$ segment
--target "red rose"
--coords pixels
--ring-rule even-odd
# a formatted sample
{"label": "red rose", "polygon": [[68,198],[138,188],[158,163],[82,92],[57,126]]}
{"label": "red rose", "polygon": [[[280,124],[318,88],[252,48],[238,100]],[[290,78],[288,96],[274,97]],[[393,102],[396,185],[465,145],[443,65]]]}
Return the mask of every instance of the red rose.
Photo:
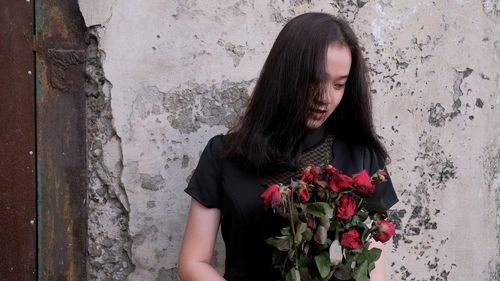
{"label": "red rose", "polygon": [[323,188],[324,187],[318,186],[317,189],[317,195],[319,199],[324,200],[326,198],[327,198],[328,191]]}
{"label": "red rose", "polygon": [[316,176],[317,176],[319,172],[317,168],[313,166],[309,166],[305,168],[302,174],[301,180],[309,183],[316,182]]}
{"label": "red rose", "polygon": [[338,175],[332,175],[332,177],[330,181],[330,187],[335,191],[333,187],[334,185],[339,191],[336,192],[338,192],[343,188],[348,188],[352,186],[353,184],[353,180],[349,176],[341,174],[336,174]]}
{"label": "red rose", "polygon": [[352,249],[358,249],[362,247],[359,234],[357,230],[353,228],[349,230],[349,231],[342,234],[342,238],[341,245],[347,248]]}
{"label": "red rose", "polygon": [[381,171],[380,174],[381,175],[385,177],[388,175],[387,172],[383,171]]}
{"label": "red rose", "polygon": [[328,165],[325,169],[331,176],[329,184],[331,190],[335,192],[340,192],[342,188],[352,187],[353,181],[350,177],[339,173],[337,169],[330,165]]}
{"label": "red rose", "polygon": [[360,196],[365,197],[369,197],[375,190],[375,185],[371,182],[366,170],[364,170],[359,173],[353,177],[354,187],[354,192]]}
{"label": "red rose", "polygon": [[347,219],[354,215],[356,206],[354,198],[349,194],[345,194],[340,198],[340,203],[337,210],[337,217],[341,218],[342,219]]}
{"label": "red rose", "polygon": [[368,186],[372,184],[370,180],[370,178],[366,170],[362,170],[360,173],[356,174],[353,178],[355,184]]}
{"label": "red rose", "polygon": [[374,237],[375,240],[380,242],[384,243],[390,239],[395,232],[395,226],[390,221],[386,220],[382,221],[377,221],[377,225],[380,226],[388,226],[388,228],[386,230],[382,231],[377,231],[376,235]]}
{"label": "red rose", "polygon": [[271,208],[275,208],[281,204],[281,199],[282,201],[281,195],[279,190],[279,186],[278,184],[274,184],[267,188],[261,196],[264,200],[264,204],[265,210],[267,210]]}
{"label": "red rose", "polygon": [[303,203],[307,202],[307,201],[309,194],[308,186],[305,186],[305,187],[301,189],[299,194],[300,198]]}

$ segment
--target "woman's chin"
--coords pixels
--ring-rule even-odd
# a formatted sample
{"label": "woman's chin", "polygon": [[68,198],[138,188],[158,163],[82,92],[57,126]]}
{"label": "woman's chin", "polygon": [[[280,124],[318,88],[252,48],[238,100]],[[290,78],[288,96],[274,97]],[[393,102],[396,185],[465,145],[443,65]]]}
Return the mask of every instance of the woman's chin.
{"label": "woman's chin", "polygon": [[315,129],[321,127],[322,124],[324,123],[325,119],[319,119],[321,120],[313,119],[309,119],[306,124],[307,128],[311,129]]}

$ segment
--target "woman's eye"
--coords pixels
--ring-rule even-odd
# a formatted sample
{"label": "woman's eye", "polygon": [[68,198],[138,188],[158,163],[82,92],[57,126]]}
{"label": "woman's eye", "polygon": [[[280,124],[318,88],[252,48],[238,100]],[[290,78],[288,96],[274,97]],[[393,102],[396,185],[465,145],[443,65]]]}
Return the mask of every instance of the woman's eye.
{"label": "woman's eye", "polygon": [[334,86],[339,89],[341,89],[345,87],[345,84],[335,84]]}

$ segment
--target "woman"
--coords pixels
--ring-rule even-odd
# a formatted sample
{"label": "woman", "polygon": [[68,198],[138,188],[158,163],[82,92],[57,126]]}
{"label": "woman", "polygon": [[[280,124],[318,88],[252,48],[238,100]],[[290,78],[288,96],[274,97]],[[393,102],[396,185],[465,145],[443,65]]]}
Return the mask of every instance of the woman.
{"label": "woman", "polygon": [[[198,165],[185,191],[193,197],[178,265],[179,275],[183,281],[194,280],[224,280],[210,265],[217,232],[220,223],[226,247],[226,265],[224,277],[228,280],[277,280],[280,274],[271,267],[272,248],[264,243],[265,239],[278,233],[285,221],[271,212],[265,212],[261,194],[270,184],[289,181],[301,167],[311,163],[318,164],[323,162],[327,153],[335,167],[349,175],[365,169],[371,172],[384,167],[389,156],[374,131],[366,66],[355,35],[346,22],[327,14],[319,13],[306,13],[289,21],[278,36],[263,67],[246,111],[238,124],[225,135],[216,136],[210,140],[202,154]],[[398,201],[389,177],[387,182],[378,186],[372,198],[378,201],[387,209]],[[383,255],[376,264],[376,268],[371,274],[372,280],[384,280]]]}

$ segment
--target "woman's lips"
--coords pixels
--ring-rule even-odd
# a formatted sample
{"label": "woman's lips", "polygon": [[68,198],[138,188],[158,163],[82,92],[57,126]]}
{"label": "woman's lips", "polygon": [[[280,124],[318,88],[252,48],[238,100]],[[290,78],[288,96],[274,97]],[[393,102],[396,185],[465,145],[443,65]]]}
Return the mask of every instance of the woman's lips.
{"label": "woman's lips", "polygon": [[311,112],[311,117],[316,120],[320,120],[324,119],[325,115],[326,115],[326,111],[324,110],[312,109]]}

